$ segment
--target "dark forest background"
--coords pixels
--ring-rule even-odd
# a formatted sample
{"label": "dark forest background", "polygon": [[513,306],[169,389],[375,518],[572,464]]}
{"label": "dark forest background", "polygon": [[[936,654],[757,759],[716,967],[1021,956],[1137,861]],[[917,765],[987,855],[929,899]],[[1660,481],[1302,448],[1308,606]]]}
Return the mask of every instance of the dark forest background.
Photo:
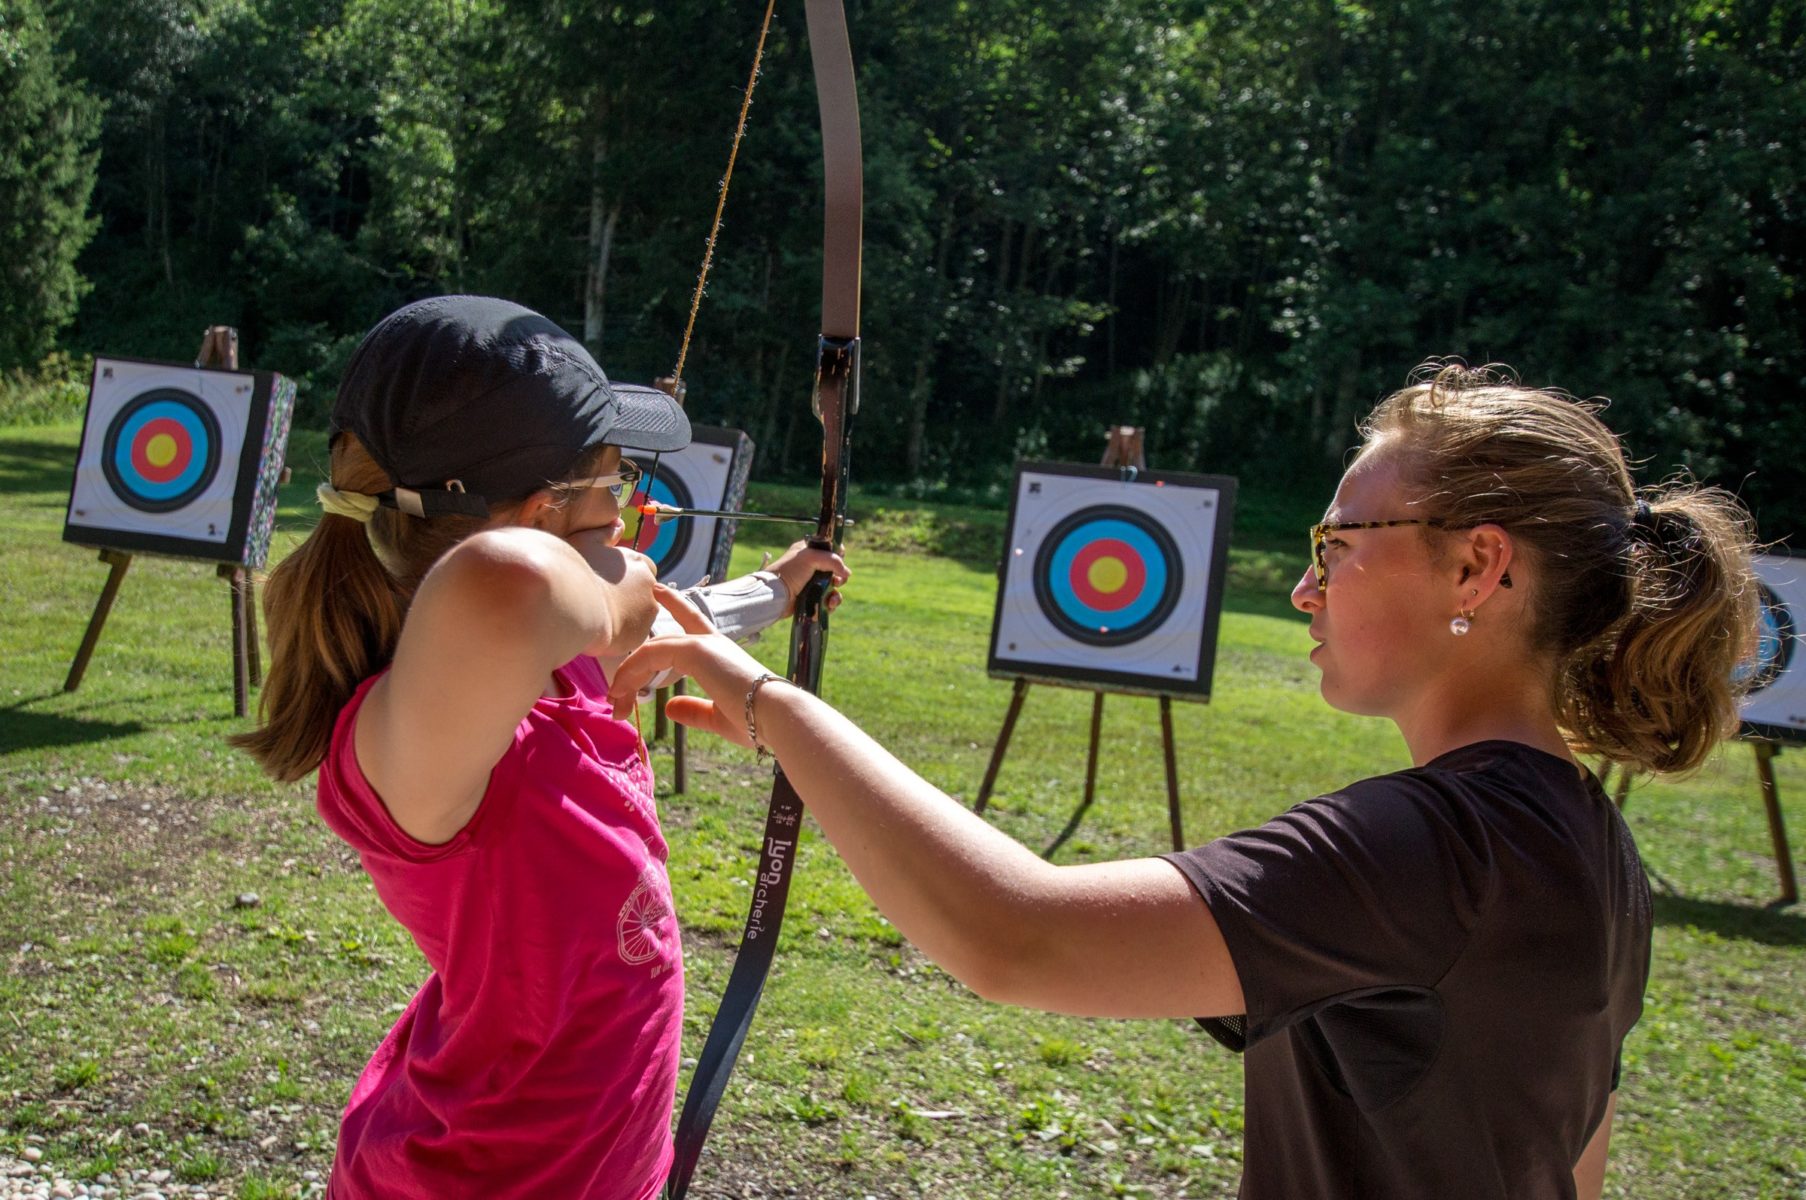
{"label": "dark forest background", "polygon": [[[867,208],[865,393],[854,474],[934,493],[994,490],[1019,455],[1095,459],[1107,421],[1146,425],[1150,463],[1315,488],[1334,475],[1361,413],[1432,354],[1513,364],[1527,382],[1612,398],[1609,418],[1657,474],[1678,467],[1741,491],[1774,539],[1806,524],[1806,137],[1806,1],[1106,0],[1053,4],[1028,0],[853,0],[849,7],[864,122]],[[624,4],[531,0],[0,0],[0,370],[56,372],[94,352],[189,358],[208,323],[238,326],[244,362],[301,378],[306,419],[320,420],[339,368],[365,327],[405,300],[452,289],[499,293],[536,307],[585,337],[614,377],[643,382],[672,368],[763,5],[755,0]],[[760,445],[760,476],[812,473],[820,441],[806,405],[819,305],[820,174],[817,115],[800,4],[781,2],[687,371],[693,416],[746,428]]]}

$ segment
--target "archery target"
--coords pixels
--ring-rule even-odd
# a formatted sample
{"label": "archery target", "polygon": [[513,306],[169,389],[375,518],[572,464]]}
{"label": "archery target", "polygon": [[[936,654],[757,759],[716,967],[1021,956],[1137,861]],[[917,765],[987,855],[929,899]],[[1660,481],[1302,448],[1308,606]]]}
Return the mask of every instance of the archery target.
{"label": "archery target", "polygon": [[190,392],[165,387],[133,397],[113,418],[105,433],[101,462],[102,470],[115,495],[129,507],[146,513],[163,513],[180,509],[200,496],[217,477],[220,460],[220,431],[218,422],[204,401]]}
{"label": "archery target", "polygon": [[229,371],[165,363],[99,358],[96,363],[64,531],[65,540],[81,544],[259,564],[265,551],[294,394],[292,384],[270,373]]}
{"label": "archery target", "polygon": [[1042,613],[1069,637],[1091,646],[1115,646],[1134,642],[1160,626],[1178,603],[1184,585],[1184,567],[1177,544],[1158,522],[1133,508],[1109,504],[1083,508],[1060,521],[1041,544],[1033,569],[1035,597]]}
{"label": "archery target", "polygon": [[[632,501],[641,504],[648,493],[652,501],[677,508],[738,511],[742,507],[754,449],[749,438],[739,430],[693,425],[691,443],[682,450],[658,456],[655,463],[650,456],[635,456],[647,473]],[[695,587],[706,579],[718,582],[725,578],[736,529],[733,520],[710,517],[667,519],[649,536],[643,526],[635,546],[655,561],[660,581],[677,588]]]}
{"label": "archery target", "polygon": [[1756,657],[1740,673],[1748,690],[1742,705],[1742,719],[1763,735],[1789,741],[1806,741],[1806,670],[1796,664],[1800,614],[1806,614],[1806,559],[1780,555],[1757,555],[1754,560],[1761,606]]}
{"label": "archery target", "polygon": [[1235,481],[1224,477],[1142,471],[1127,479],[1119,469],[1061,464],[1024,463],[1018,465],[988,665],[991,675],[1196,698],[1208,697]]}

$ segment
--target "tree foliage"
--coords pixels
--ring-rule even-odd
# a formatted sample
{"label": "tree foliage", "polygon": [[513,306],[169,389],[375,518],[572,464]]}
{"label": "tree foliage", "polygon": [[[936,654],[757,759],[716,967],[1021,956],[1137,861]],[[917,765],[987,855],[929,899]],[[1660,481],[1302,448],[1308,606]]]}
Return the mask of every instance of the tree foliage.
{"label": "tree foliage", "polygon": [[75,260],[95,227],[87,209],[96,178],[97,156],[92,146],[101,121],[98,106],[68,74],[68,55],[56,52],[47,19],[37,0],[0,0],[0,147],[0,273],[0,368],[34,365],[52,349],[56,333],[72,319],[87,285],[75,269]]}
{"label": "tree foliage", "polygon": [[[1013,0],[850,3],[867,150],[866,381],[861,475],[993,487],[1021,451],[1091,458],[1104,423],[1145,423],[1154,464],[1316,482],[1336,467],[1359,413],[1432,354],[1513,363],[1528,381],[1614,398],[1613,420],[1640,453],[1741,488],[1776,538],[1806,517],[1798,398],[1806,381],[1802,292],[1806,9],[1773,0],[1506,0],[1482,18],[1448,0],[1110,0],[1078,7]],[[506,293],[582,331],[614,374],[644,380],[672,369],[762,5],[558,0],[60,0],[61,51],[106,109],[95,211],[103,224],[81,264],[95,285],[67,342],[78,348],[184,356],[208,322],[239,324],[249,360],[303,376],[317,407],[360,331],[396,303],[452,288]],[[819,266],[820,174],[816,104],[800,5],[780,5],[687,370],[695,415],[751,431],[765,471],[807,471],[816,440],[806,408]]]}

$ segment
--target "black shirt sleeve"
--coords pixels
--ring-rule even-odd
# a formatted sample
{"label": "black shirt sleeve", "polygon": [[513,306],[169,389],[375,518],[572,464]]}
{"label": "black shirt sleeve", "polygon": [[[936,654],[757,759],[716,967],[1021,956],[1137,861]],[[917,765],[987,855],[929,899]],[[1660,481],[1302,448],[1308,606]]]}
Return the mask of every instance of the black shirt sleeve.
{"label": "black shirt sleeve", "polygon": [[1297,806],[1257,828],[1229,835],[1195,849],[1166,855],[1194,886],[1218,923],[1237,969],[1246,1002],[1245,1024],[1233,1019],[1203,1022],[1212,1035],[1238,1051],[1302,1019],[1338,997],[1390,987],[1432,988],[1461,954],[1487,902],[1492,874],[1483,831],[1450,798],[1436,771],[1415,770],[1371,779]]}

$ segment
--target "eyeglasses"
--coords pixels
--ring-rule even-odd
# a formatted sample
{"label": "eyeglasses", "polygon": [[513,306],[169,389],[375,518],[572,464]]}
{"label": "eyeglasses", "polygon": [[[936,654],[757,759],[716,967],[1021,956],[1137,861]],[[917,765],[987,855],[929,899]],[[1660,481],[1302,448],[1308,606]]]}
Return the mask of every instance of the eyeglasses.
{"label": "eyeglasses", "polygon": [[[1449,527],[1443,518],[1415,518],[1379,521],[1320,523],[1310,527],[1312,568],[1317,588],[1320,592],[1326,592],[1328,580],[1324,546],[1326,536],[1332,533],[1346,531],[1390,528],[1404,526],[1426,526],[1440,528]],[[1500,586],[1510,588],[1514,585],[1508,572],[1500,577]]]}
{"label": "eyeglasses", "polygon": [[561,487],[573,491],[594,488],[604,488],[610,491],[617,501],[623,499],[643,476],[643,470],[631,460],[622,459],[616,472],[568,482]]}
{"label": "eyeglasses", "polygon": [[1442,518],[1416,518],[1379,521],[1320,523],[1312,526],[1310,530],[1312,567],[1318,591],[1327,591],[1327,567],[1324,549],[1326,535],[1344,531],[1389,528],[1404,526],[1420,526],[1443,527],[1446,523]]}

